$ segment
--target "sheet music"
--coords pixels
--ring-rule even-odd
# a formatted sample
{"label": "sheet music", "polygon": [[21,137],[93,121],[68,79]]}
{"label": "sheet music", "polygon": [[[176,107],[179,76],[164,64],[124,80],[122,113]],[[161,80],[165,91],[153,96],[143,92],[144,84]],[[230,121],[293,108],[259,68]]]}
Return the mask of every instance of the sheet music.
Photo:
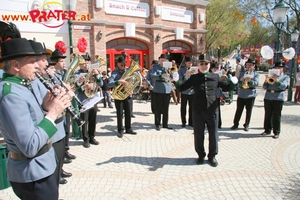
{"label": "sheet music", "polygon": [[219,75],[219,77],[221,77],[223,76],[223,71],[221,70],[217,71],[214,73]]}
{"label": "sheet music", "polygon": [[280,75],[280,69],[269,69],[269,77],[278,76]]}
{"label": "sheet music", "polygon": [[89,71],[92,71],[94,69],[98,69],[99,67],[99,63],[93,63],[95,64],[91,64],[89,67]]}
{"label": "sheet music", "polygon": [[87,99],[82,102],[83,103],[82,110],[81,108],[80,112],[85,112],[85,111],[90,109],[90,108],[94,107],[94,105],[98,103],[103,99],[103,95],[102,92],[98,92],[91,98]]}
{"label": "sheet music", "polygon": [[245,78],[249,77],[251,80],[254,76],[254,74],[246,74],[245,72],[244,77]]}
{"label": "sheet music", "polygon": [[173,68],[172,67],[172,62],[163,62],[163,67],[167,69]]}

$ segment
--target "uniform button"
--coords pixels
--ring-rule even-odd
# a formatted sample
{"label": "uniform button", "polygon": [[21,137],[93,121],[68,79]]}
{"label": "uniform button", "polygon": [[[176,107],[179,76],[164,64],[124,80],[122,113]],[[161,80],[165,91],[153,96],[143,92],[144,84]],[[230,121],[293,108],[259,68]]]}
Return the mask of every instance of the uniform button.
{"label": "uniform button", "polygon": [[6,85],[10,85],[10,83],[6,82]]}

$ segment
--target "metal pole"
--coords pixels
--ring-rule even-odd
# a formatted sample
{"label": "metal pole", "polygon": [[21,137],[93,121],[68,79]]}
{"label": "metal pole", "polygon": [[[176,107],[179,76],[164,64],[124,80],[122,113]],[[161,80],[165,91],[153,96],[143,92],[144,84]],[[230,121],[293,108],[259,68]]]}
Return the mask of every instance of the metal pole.
{"label": "metal pole", "polygon": [[279,61],[279,53],[281,50],[281,44],[280,40],[281,36],[281,27],[278,27],[282,25],[279,23],[276,24],[277,30],[277,36],[276,49],[275,58],[275,62]]}
{"label": "metal pole", "polygon": [[68,20],[69,35],[69,39],[70,51],[70,55],[73,54],[73,44],[72,39],[73,41],[72,36],[72,24],[73,24],[71,20]]}
{"label": "metal pole", "polygon": [[[290,83],[288,91],[288,101],[292,101],[293,97],[293,93],[294,79],[295,77],[294,76],[296,61],[297,54],[296,53],[292,59],[292,63],[290,71]],[[297,42],[292,42],[292,46],[295,50],[296,48],[296,46]]]}

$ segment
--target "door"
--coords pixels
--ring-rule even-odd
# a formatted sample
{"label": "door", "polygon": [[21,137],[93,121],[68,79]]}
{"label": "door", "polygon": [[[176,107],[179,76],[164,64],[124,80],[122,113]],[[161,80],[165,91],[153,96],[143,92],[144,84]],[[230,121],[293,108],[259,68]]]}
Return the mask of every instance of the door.
{"label": "door", "polygon": [[112,72],[116,67],[116,65],[118,57],[123,56],[124,56],[126,61],[125,66],[129,67],[132,59],[140,65],[141,69],[145,67],[144,65],[145,61],[145,57],[143,51],[137,50],[112,50],[114,51],[110,51],[108,55],[107,53],[107,58],[109,58],[111,62],[110,61],[109,65]]}

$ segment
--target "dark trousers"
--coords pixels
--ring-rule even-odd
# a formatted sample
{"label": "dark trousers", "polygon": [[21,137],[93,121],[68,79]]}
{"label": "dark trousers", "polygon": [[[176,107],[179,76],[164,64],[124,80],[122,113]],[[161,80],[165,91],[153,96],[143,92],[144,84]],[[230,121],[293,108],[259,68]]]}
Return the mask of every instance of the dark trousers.
{"label": "dark trousers", "polygon": [[14,182],[10,182],[14,192],[20,199],[25,200],[57,200],[59,196],[58,186],[56,178],[54,174],[39,180],[33,182],[23,183]]}
{"label": "dark trousers", "polygon": [[110,108],[111,104],[111,96],[109,91],[107,90],[102,90],[103,98],[103,104],[105,108],[107,104]]}
{"label": "dark trousers", "polygon": [[85,112],[80,114],[81,118],[85,120],[85,122],[82,126],[82,137],[84,141],[92,139],[95,137],[96,124],[97,112],[97,104],[92,108],[90,109]]}
{"label": "dark trousers", "polygon": [[255,98],[252,98],[246,99],[238,97],[237,100],[237,108],[235,114],[234,121],[233,121],[235,126],[238,126],[244,107],[246,108],[246,117],[245,122],[243,126],[246,127],[248,127],[250,122],[252,111],[255,100]]}
{"label": "dark trousers", "polygon": [[60,175],[61,177],[61,172],[64,160],[65,154],[65,138],[62,139],[56,142],[52,145],[55,151],[57,158],[57,162],[58,160],[57,166],[54,172],[54,174],[57,180],[57,184],[59,185]]}
{"label": "dark trousers", "polygon": [[155,112],[154,117],[155,125],[161,125],[161,113],[163,116],[163,127],[169,126],[168,125],[168,118],[169,108],[170,98],[170,94],[168,94],[154,93],[155,103]]}
{"label": "dark trousers", "polygon": [[193,113],[193,109],[192,104],[193,106],[194,95],[190,95],[184,94],[181,93],[181,103],[180,107],[181,113],[181,118],[182,124],[186,124],[187,121],[186,118],[187,103],[189,107],[188,112],[189,116],[188,119],[188,124],[192,126],[193,126],[193,118],[192,120]]}
{"label": "dark trousers", "polygon": [[132,99],[133,98],[129,97],[124,100],[114,100],[115,104],[117,116],[117,124],[118,132],[122,131],[124,130],[123,125],[123,111],[124,109],[125,123],[125,127],[126,131],[132,130],[131,129],[131,121],[132,103]]}
{"label": "dark trousers", "polygon": [[218,128],[221,128],[222,124],[221,115],[221,111],[220,98],[217,98],[218,110],[218,120],[217,125],[218,123]]}
{"label": "dark trousers", "polygon": [[151,105],[151,110],[154,115],[155,112],[155,96],[153,91],[151,89],[150,91]]}
{"label": "dark trousers", "polygon": [[64,123],[65,130],[66,134],[65,141],[65,150],[66,152],[70,149],[69,146],[70,130],[71,122],[71,115],[68,113],[66,113]]}
{"label": "dark trousers", "polygon": [[283,106],[284,101],[280,101],[268,100],[264,99],[264,107],[265,113],[264,122],[264,126],[265,132],[266,132],[270,133],[272,130],[272,126],[273,128],[273,132],[275,135],[279,135],[280,134],[281,126],[281,113]]}
{"label": "dark trousers", "polygon": [[212,158],[216,155],[218,154],[218,140],[217,125],[218,111],[213,112],[209,112],[201,111],[203,112],[198,112],[194,110],[193,113],[194,129],[194,136],[195,150],[200,158],[205,158],[206,154],[204,147],[204,136],[205,126],[207,126],[209,137],[209,149],[208,158]]}

